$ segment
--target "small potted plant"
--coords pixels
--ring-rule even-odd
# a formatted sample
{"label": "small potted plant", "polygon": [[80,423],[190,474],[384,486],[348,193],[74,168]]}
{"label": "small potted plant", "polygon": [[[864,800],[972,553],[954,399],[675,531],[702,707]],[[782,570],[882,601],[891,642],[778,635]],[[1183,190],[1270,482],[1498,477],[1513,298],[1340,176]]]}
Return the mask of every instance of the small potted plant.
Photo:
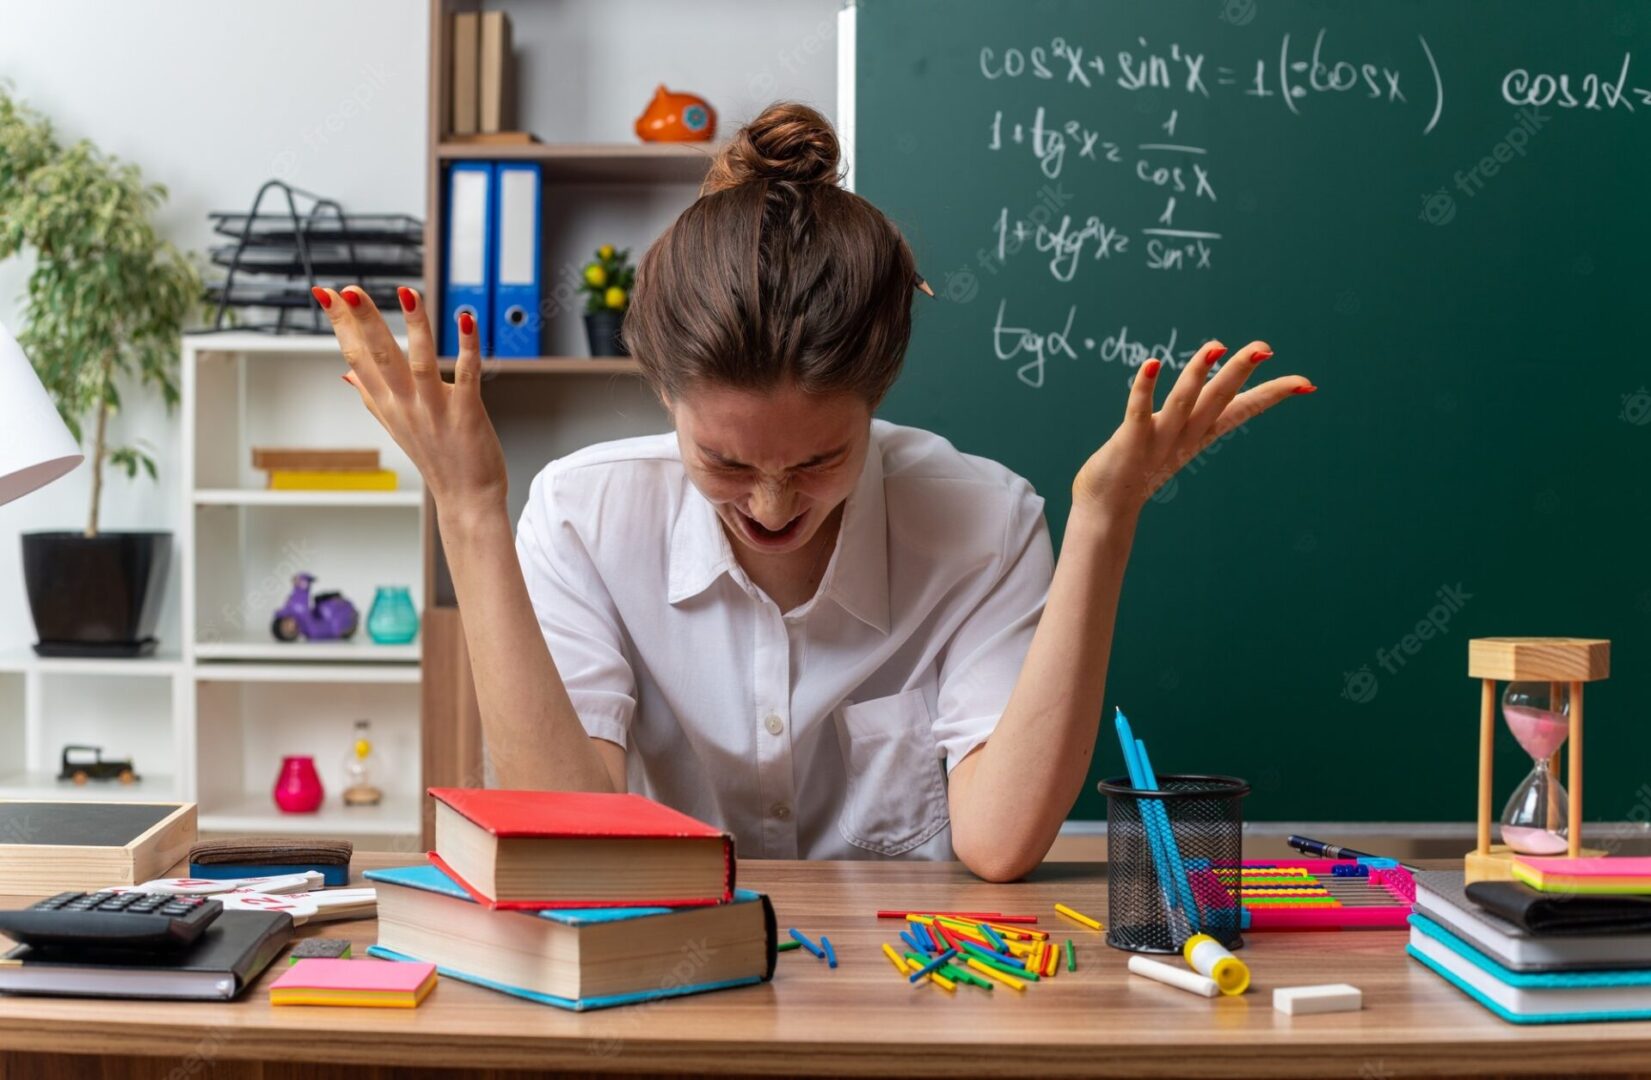
{"label": "small potted plant", "polygon": [[108,423],[133,390],[159,393],[169,408],[178,400],[175,374],[182,323],[202,297],[200,276],[183,255],[157,235],[150,217],[166,198],[163,187],[144,183],[137,166],[105,155],[87,140],[61,147],[48,121],[18,102],[0,85],[0,260],[27,251],[36,259],[28,281],[20,342],[71,431],[86,449],[92,489],[86,525],[77,531],[27,533],[22,536],[25,582],[43,655],[137,656],[150,654],[171,553],[171,533],[103,531],[99,513],[106,465],[135,478],[140,470],[155,478],[155,462],[141,444],[113,445]]}
{"label": "small potted plant", "polygon": [[629,259],[629,249],[618,250],[606,244],[597,249],[595,259],[584,267],[581,287],[586,295],[585,321],[590,352],[593,357],[629,355],[620,333],[635,277],[635,270]]}

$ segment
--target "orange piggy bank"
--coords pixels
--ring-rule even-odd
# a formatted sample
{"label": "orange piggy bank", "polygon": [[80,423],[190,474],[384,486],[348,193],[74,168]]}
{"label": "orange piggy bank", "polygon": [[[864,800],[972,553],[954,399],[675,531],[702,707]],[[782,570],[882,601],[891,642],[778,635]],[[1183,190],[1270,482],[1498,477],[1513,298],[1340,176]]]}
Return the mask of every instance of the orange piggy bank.
{"label": "orange piggy bank", "polygon": [[647,108],[635,121],[635,132],[642,141],[668,142],[708,141],[714,139],[716,127],[716,112],[705,99],[695,94],[671,92],[661,83]]}

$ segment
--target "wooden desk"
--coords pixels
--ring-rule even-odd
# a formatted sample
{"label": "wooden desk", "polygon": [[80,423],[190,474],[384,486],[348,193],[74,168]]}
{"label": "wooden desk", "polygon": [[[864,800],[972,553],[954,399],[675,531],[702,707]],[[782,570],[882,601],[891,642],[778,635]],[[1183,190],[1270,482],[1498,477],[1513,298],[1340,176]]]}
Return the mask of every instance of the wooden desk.
{"label": "wooden desk", "polygon": [[[1125,973],[1125,956],[1052,913],[1056,900],[1105,918],[1104,865],[1092,863],[1047,863],[1027,882],[1000,887],[975,880],[957,864],[747,862],[740,864],[741,883],[771,894],[782,926],[829,934],[841,960],[835,971],[800,950],[782,954],[772,984],[579,1015],[539,1006],[445,979],[418,1010],[270,1007],[266,988],[276,969],[234,1004],[163,1003],[0,997],[0,1076],[193,1077],[402,1076],[406,1067],[555,1070],[576,1075],[639,1073],[773,1075],[1339,1077],[1372,1080],[1423,1075],[1651,1074],[1651,1023],[1519,1027],[1501,1022],[1403,954],[1403,933],[1251,934],[1243,953],[1255,977],[1248,996],[1211,1002]],[[898,924],[873,918],[877,907],[921,907],[1032,912],[1077,944],[1079,970],[1025,991],[912,987],[897,978],[879,949]],[[1274,986],[1347,981],[1365,991],[1361,1013],[1291,1018],[1270,1008]],[[375,939],[374,923],[362,921],[301,927],[300,936],[349,936],[361,951]],[[355,869],[404,863],[407,856],[358,855]]]}

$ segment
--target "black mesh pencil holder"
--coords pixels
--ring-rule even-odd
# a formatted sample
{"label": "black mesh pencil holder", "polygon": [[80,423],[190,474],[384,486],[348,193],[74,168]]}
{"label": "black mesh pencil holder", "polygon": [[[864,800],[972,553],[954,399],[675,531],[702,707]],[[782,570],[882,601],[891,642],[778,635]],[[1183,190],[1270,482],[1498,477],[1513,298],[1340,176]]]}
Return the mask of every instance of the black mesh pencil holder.
{"label": "black mesh pencil holder", "polygon": [[1242,864],[1242,801],[1251,789],[1245,781],[1228,776],[1170,775],[1159,777],[1160,792],[1132,788],[1125,776],[1104,780],[1097,787],[1108,798],[1108,944],[1127,951],[1176,954],[1186,938],[1196,933],[1208,934],[1229,948],[1241,947],[1240,873]]}

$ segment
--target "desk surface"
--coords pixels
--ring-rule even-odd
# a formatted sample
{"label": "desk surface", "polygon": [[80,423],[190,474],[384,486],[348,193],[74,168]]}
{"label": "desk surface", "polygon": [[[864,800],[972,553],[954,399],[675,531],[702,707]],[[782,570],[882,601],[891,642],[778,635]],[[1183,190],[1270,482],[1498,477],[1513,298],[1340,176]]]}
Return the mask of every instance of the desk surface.
{"label": "desk surface", "polygon": [[[1068,1076],[1338,1076],[1376,1079],[1416,1075],[1626,1073],[1651,1068],[1651,1022],[1517,1027],[1498,1020],[1404,955],[1402,932],[1250,934],[1243,954],[1255,979],[1247,996],[1210,1001],[1127,974],[1125,955],[1053,914],[1057,900],[1105,918],[1104,863],[1050,863],[1021,884],[988,885],[952,863],[817,863],[745,860],[740,883],[771,894],[781,926],[830,935],[841,961],[835,971],[800,950],[781,954],[775,979],[769,984],[579,1015],[534,1005],[445,978],[418,1010],[270,1007],[267,989],[284,960],[236,1003],[213,1004],[0,997],[0,1047],[6,1050],[206,1057],[213,1060],[299,1059],[313,1062],[541,1069],[587,1073],[653,1072],[779,1075]],[[899,924],[874,918],[877,907],[1030,912],[1077,945],[1078,969],[1023,993],[912,986],[897,978],[879,948]],[[1359,1013],[1291,1018],[1270,1008],[1273,987],[1346,981],[1362,988],[1366,1007]],[[349,937],[361,951],[375,939],[374,922],[358,921],[302,926],[299,936]],[[407,856],[358,854],[354,870],[406,863]]]}

